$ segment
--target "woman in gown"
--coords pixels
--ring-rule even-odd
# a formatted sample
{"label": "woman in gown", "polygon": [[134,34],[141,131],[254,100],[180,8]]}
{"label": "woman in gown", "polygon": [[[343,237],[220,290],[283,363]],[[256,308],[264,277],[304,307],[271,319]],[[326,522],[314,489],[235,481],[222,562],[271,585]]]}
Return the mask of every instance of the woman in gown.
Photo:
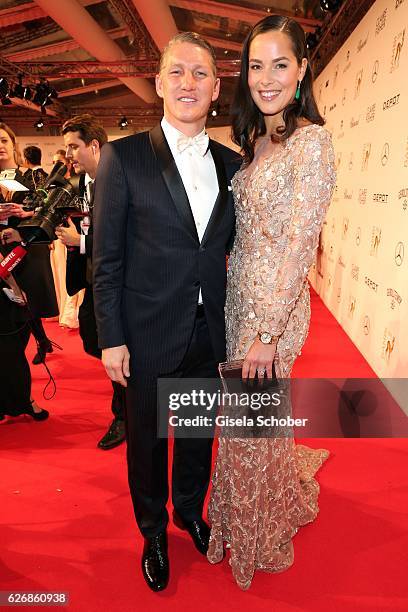
{"label": "woman in gown", "polygon": [[[244,164],[232,180],[236,211],[236,238],[229,262],[226,309],[227,353],[228,360],[244,359],[243,377],[272,376],[273,364],[278,377],[287,378],[307,336],[310,318],[310,301],[307,276],[315,255],[319,236],[335,181],[334,156],[330,135],[325,129],[313,96],[311,70],[308,62],[305,35],[298,23],[286,17],[268,16],[253,27],[244,44],[241,61],[241,70],[233,108],[233,137],[244,153]],[[210,563],[222,561],[225,541],[230,549],[230,562],[235,580],[242,589],[248,589],[256,569],[272,572],[285,571],[293,562],[292,538],[301,526],[317,517],[319,487],[314,475],[328,455],[326,450],[314,450],[295,444],[292,437],[249,439],[220,437],[208,517],[212,525],[208,556]]]}

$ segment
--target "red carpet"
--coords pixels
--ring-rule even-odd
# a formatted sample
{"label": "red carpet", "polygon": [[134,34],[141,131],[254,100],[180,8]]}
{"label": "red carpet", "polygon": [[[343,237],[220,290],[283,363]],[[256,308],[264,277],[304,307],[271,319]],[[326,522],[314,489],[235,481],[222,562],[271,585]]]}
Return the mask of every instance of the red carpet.
{"label": "red carpet", "polygon": [[[170,525],[169,538],[171,581],[168,589],[160,595],[150,593],[140,573],[141,538],[136,529],[127,487],[124,446],[105,452],[96,449],[96,443],[110,421],[109,388],[101,364],[83,354],[77,333],[61,330],[57,323],[48,323],[49,336],[64,347],[64,352],[54,352],[47,360],[58,385],[57,395],[50,402],[40,401],[42,389],[47,378],[41,366],[33,367],[34,397],[52,413],[45,423],[34,423],[26,416],[0,423],[1,475],[1,531],[0,590],[25,591],[69,591],[70,597],[69,610],[77,612],[127,612],[141,610],[219,611],[225,609],[267,610],[280,612],[393,611],[408,609],[407,555],[408,541],[406,530],[408,501],[406,440],[312,440],[309,445],[326,447],[333,453],[318,475],[321,486],[320,514],[316,522],[303,528],[295,538],[295,565],[285,573],[274,575],[258,572],[249,591],[244,593],[234,584],[226,559],[221,565],[211,566],[195,550],[186,535]],[[312,327],[308,341],[296,367],[298,376],[374,376],[373,372],[318,298],[314,294]]]}

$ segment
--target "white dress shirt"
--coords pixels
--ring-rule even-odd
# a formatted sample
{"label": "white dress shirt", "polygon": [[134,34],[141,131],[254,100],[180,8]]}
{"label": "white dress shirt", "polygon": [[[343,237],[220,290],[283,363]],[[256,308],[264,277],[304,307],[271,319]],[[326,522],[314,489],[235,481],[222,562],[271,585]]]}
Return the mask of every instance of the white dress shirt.
{"label": "white dress shirt", "polygon": [[[90,224],[90,217],[86,216],[81,219],[80,225],[81,229],[80,242],[80,254],[86,254],[85,237],[88,233]],[[91,199],[90,184],[93,183],[93,179],[87,174],[85,176],[85,187],[84,206],[84,210],[89,209]]]}
{"label": "white dress shirt", "polygon": [[[200,243],[203,237],[214,207],[219,191],[218,180],[215,165],[209,148],[203,157],[192,145],[180,153],[178,150],[177,145],[178,138],[184,134],[174,127],[163,117],[161,124],[164,133],[183,183],[190,205]],[[202,304],[202,296],[200,287],[198,303]]]}

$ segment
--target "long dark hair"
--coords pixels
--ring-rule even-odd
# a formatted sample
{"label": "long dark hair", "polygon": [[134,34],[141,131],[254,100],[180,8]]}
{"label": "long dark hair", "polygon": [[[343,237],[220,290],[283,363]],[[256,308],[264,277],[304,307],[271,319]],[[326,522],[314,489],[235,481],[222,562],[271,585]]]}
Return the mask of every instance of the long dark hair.
{"label": "long dark hair", "polygon": [[[300,67],[303,57],[308,60],[307,68],[301,84],[299,100],[295,100],[285,108],[283,114],[284,126],[277,129],[279,141],[285,140],[292,134],[298,126],[298,118],[304,118],[314,124],[323,125],[325,121],[319,112],[313,93],[313,77],[308,55],[304,32],[300,25],[293,19],[278,15],[270,15],[255,24],[244,41],[241,56],[241,67],[231,109],[232,127],[232,140],[239,146],[244,154],[244,159],[248,164],[253,160],[255,143],[258,137],[266,134],[265,118],[252,99],[248,84],[249,58],[249,47],[256,36],[272,31],[282,31],[290,38],[294,54]],[[276,137],[272,136],[273,141]]]}

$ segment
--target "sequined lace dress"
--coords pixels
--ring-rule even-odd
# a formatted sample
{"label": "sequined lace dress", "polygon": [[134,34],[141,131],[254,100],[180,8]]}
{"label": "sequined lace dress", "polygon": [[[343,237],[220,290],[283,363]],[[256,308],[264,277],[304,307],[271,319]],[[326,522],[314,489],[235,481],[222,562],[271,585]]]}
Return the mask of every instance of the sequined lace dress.
{"label": "sequined lace dress", "polygon": [[[244,168],[237,173],[232,182],[237,216],[236,239],[229,263],[226,310],[227,346],[228,360],[244,358],[258,332],[263,330],[279,336],[275,364],[277,377],[288,377],[307,336],[310,318],[310,301],[307,275],[314,258],[320,233],[335,181],[334,154],[329,133],[320,126],[310,125],[295,131],[278,151],[262,161],[249,172]],[[285,570],[293,563],[293,537],[299,528],[317,517],[319,485],[313,476],[329,454],[324,449],[314,450],[294,443],[292,438],[229,439],[221,436],[213,481],[213,486],[209,508],[209,516],[212,527],[208,558],[211,563],[222,561],[224,543],[229,543],[232,572],[239,586],[244,589],[249,588],[255,569],[273,572]]]}

